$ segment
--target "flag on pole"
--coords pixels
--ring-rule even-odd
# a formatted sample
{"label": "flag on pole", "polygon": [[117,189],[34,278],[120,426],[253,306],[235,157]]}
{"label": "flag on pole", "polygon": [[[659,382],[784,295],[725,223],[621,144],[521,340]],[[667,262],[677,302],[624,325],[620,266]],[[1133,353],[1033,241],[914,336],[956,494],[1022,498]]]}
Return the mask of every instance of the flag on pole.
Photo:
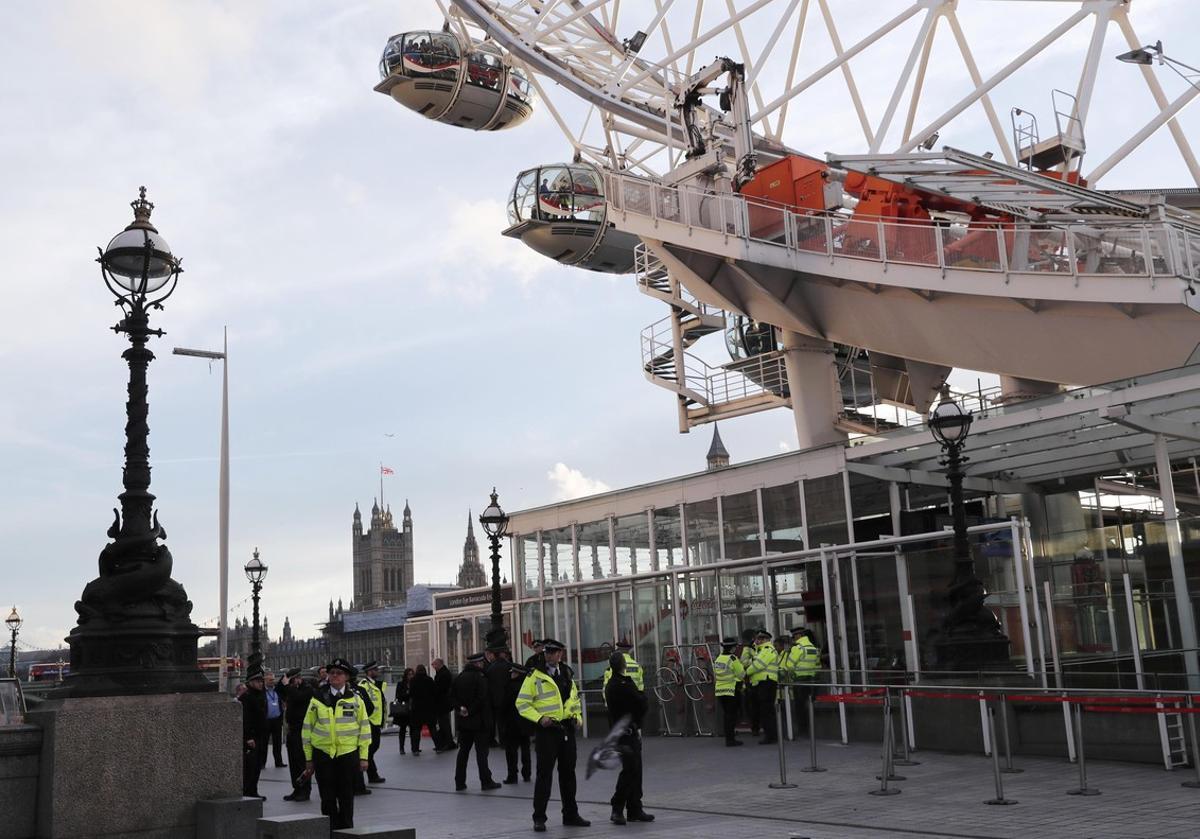
{"label": "flag on pole", "polygon": [[394,470],[389,467],[384,466],[380,466],[381,475],[394,475]]}

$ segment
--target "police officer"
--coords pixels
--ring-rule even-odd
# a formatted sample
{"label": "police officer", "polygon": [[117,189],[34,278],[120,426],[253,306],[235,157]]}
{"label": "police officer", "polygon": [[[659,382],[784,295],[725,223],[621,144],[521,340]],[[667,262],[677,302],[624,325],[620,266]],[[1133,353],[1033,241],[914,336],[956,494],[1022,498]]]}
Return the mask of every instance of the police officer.
{"label": "police officer", "polygon": [[476,653],[466,658],[467,666],[455,678],[451,688],[458,739],[458,750],[455,773],[455,787],[457,791],[466,791],[466,771],[470,752],[474,749],[481,788],[485,791],[497,789],[502,785],[493,779],[488,762],[489,744],[491,736],[491,704],[487,679],[482,667],[486,657],[484,653]]}
{"label": "police officer", "polygon": [[257,798],[265,800],[265,796],[260,796],[257,789],[258,781],[262,765],[259,759],[259,755],[268,735],[267,705],[264,689],[264,672],[261,666],[253,665],[247,672],[245,683],[248,690],[238,698],[242,705],[243,717],[242,735],[243,743],[243,796]]}
{"label": "police officer", "polygon": [[361,696],[347,685],[354,669],[344,658],[335,658],[327,667],[327,685],[317,690],[309,705],[303,722],[302,739],[306,776],[316,777],[321,803],[321,813],[330,817],[331,830],[354,827],[354,780],[366,770],[371,737],[368,715]]}
{"label": "police officer", "polygon": [[282,688],[285,703],[286,741],[288,764],[292,780],[293,792],[283,796],[284,800],[300,802],[309,800],[311,795],[311,779],[304,775],[305,762],[301,732],[309,704],[314,694],[313,685],[302,677],[300,668],[293,668],[286,673]]}
{"label": "police officer", "polygon": [[525,666],[528,669],[536,668],[539,664],[543,662],[544,639],[534,639],[531,643],[533,654],[526,659]]}
{"label": "police officer", "polygon": [[736,637],[726,637],[722,642],[722,653],[713,660],[713,670],[716,696],[721,708],[725,741],[726,747],[741,746],[743,742],[735,738],[735,730],[738,714],[738,703],[737,690],[745,675],[745,670],[741,662],[734,652],[739,642]]}
{"label": "police officer", "polygon": [[582,723],[582,707],[571,669],[562,661],[566,646],[553,639],[544,639],[541,661],[524,680],[515,704],[522,717],[536,725],[535,736],[536,772],[533,819],[535,832],[546,832],[547,811],[556,763],[558,767],[559,788],[564,825],[586,827],[592,824],[580,816],[576,799],[576,726]]}
{"label": "police officer", "polygon": [[[351,665],[347,686],[347,690],[359,696],[368,718],[368,723],[374,711],[374,705],[372,699],[373,695],[364,685],[363,680],[359,679],[360,669]],[[354,795],[361,796],[373,794],[366,786],[365,777],[365,770],[355,773],[354,784]],[[370,755],[368,749],[368,761]]]}
{"label": "police officer", "polygon": [[787,651],[782,662],[782,667],[791,686],[793,701],[793,730],[797,733],[806,733],[808,725],[808,703],[812,694],[812,683],[820,665],[820,652],[813,642],[811,632],[803,627],[798,626],[791,629],[792,645]]}
{"label": "police officer", "polygon": [[368,718],[371,728],[372,741],[368,756],[367,781],[374,784],[383,783],[387,780],[379,775],[375,761],[375,754],[380,747],[382,726],[384,714],[386,683],[379,679],[380,671],[377,661],[369,661],[363,668],[364,676],[359,685],[360,691],[365,692],[370,702]]}
{"label": "police officer", "polygon": [[503,740],[507,769],[504,784],[518,784],[518,758],[520,758],[520,770],[522,779],[527,782],[531,780],[531,764],[530,733],[533,729],[532,724],[516,711],[516,700],[529,670],[513,663],[508,670],[509,681],[506,687],[504,702],[501,711],[505,719],[504,726],[498,726],[503,732]]}
{"label": "police officer", "polygon": [[763,737],[759,742],[763,745],[776,744],[778,736],[775,706],[779,674],[779,657],[772,642],[772,634],[761,628],[756,634],[754,651],[749,665],[746,669],[758,711]]}
{"label": "police officer", "polygon": [[[623,657],[625,663],[624,674],[633,680],[639,691],[644,691],[644,677],[642,668],[630,653],[633,647],[632,643],[626,640],[618,640],[615,645],[616,649]],[[603,682],[603,687],[606,687],[613,673],[611,666],[604,671]]]}
{"label": "police officer", "polygon": [[610,657],[610,678],[604,689],[604,693],[610,727],[615,726],[621,719],[629,717],[629,729],[617,740],[621,753],[621,771],[617,779],[614,793],[610,800],[612,811],[609,821],[618,825],[634,822],[652,822],[655,817],[642,808],[643,791],[642,780],[642,744],[641,727],[648,705],[645,695],[625,672],[626,663],[624,654],[618,651]]}
{"label": "police officer", "polygon": [[[760,733],[760,716],[758,703],[747,674],[747,676],[743,684],[742,699],[746,716],[749,721],[752,735],[757,737]],[[754,657],[754,639],[756,632],[750,629],[742,631],[742,646],[739,659],[745,673]]]}

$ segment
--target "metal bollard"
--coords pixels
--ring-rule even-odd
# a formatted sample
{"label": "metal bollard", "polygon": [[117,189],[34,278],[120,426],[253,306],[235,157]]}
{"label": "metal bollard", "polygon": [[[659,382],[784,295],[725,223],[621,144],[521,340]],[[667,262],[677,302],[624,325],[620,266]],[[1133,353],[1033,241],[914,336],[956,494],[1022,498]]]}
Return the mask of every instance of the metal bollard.
{"label": "metal bollard", "polygon": [[880,789],[868,791],[870,795],[885,796],[899,794],[902,790],[888,787],[889,780],[898,780],[892,773],[892,730],[890,708],[890,694],[885,694],[883,725],[884,729],[883,744],[883,764],[881,774],[877,777],[881,782]]}
{"label": "metal bollard", "polygon": [[995,706],[989,703],[987,710],[989,734],[992,745],[991,754],[996,795],[994,799],[987,800],[983,803],[990,805],[1010,805],[1019,803],[1015,800],[1007,799],[1004,796],[998,750],[996,743]]}
{"label": "metal bollard", "polygon": [[[1006,695],[1002,694],[999,700],[1001,723],[1002,737],[1005,753],[1005,767],[1001,771],[1007,774],[1014,774],[1023,773],[1022,769],[1013,767],[1009,733]],[[993,737],[993,743],[995,743],[994,736]]]}
{"label": "metal bollard", "polygon": [[[1182,781],[1181,786],[1187,788],[1200,788],[1200,743],[1197,739],[1197,735],[1194,717],[1194,713],[1186,713],[1188,729],[1191,738],[1192,752],[1192,762],[1196,775],[1196,780],[1183,782]],[[1188,710],[1194,709],[1193,697],[1189,695],[1188,700]]]}
{"label": "metal bollard", "polygon": [[814,697],[810,689],[807,705],[808,722],[810,745],[810,766],[799,769],[802,772],[823,772],[827,769],[817,766],[817,750],[815,730],[815,720]]}
{"label": "metal bollard", "polygon": [[900,693],[900,727],[901,758],[893,760],[893,766],[912,766],[919,765],[921,762],[911,759],[908,742],[908,709],[903,689]]}
{"label": "metal bollard", "polygon": [[1087,787],[1086,768],[1082,730],[1082,705],[1077,703],[1074,706],[1074,717],[1075,741],[1080,780],[1079,788],[1068,790],[1066,794],[1073,795],[1092,796],[1101,794],[1100,790]]}
{"label": "metal bollard", "polygon": [[785,742],[786,738],[781,735],[782,717],[781,705],[777,698],[775,705],[776,725],[780,778],[779,782],[773,782],[768,785],[770,789],[794,789],[798,785],[787,782],[786,771]]}

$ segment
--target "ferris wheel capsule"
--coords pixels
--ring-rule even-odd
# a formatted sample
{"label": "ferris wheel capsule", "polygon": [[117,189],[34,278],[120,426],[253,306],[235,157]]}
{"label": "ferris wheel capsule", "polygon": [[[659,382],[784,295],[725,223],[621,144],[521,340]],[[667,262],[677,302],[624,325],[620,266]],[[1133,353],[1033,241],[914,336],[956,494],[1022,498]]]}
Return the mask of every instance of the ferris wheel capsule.
{"label": "ferris wheel capsule", "polygon": [[453,33],[438,31],[416,31],[396,35],[389,39],[380,62],[381,82],[373,89],[390,96],[397,102],[429,119],[474,130],[499,130],[521,124],[533,114],[533,96],[529,78],[498,46],[487,42],[465,41]]}
{"label": "ferris wheel capsule", "polygon": [[634,265],[634,249],[639,241],[634,235],[616,229],[607,220],[607,204],[604,193],[604,181],[598,169],[586,163],[559,163],[540,166],[521,172],[516,179],[507,207],[510,225],[503,235],[519,239],[534,251],[564,264],[606,273],[622,274],[632,272]]}

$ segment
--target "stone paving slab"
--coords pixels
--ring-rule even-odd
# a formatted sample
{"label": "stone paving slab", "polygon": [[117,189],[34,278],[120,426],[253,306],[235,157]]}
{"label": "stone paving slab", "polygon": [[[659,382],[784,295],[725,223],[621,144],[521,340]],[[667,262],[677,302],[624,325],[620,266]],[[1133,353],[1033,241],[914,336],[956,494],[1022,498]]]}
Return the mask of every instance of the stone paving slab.
{"label": "stone paving slab", "polygon": [[[995,796],[991,759],[980,755],[915,752],[920,765],[895,769],[908,780],[892,783],[902,793],[882,798],[866,794],[879,786],[879,746],[820,742],[818,761],[828,772],[801,773],[809,758],[808,744],[787,744],[788,778],[798,789],[774,790],[767,785],[779,779],[777,750],[748,741],[743,748],[729,749],[708,738],[647,738],[645,742],[645,806],[659,818],[654,823],[617,826],[608,822],[608,804],[617,773],[604,770],[584,781],[583,762],[594,741],[580,744],[578,796],[582,814],[593,822],[592,828],[566,828],[558,824],[557,802],[551,801],[548,837],[678,837],[850,839],[1027,839],[1196,839],[1200,834],[1200,790],[1179,787],[1196,776],[1190,768],[1169,772],[1151,765],[1089,762],[1087,783],[1103,793],[1092,798],[1065,794],[1079,783],[1078,768],[1064,759],[1020,757],[1015,764],[1023,773],[1003,775],[1005,797],[1020,802],[1011,806],[988,806],[982,802]],[[373,786],[373,795],[356,798],[356,825],[390,824],[416,828],[419,839],[501,839],[531,835],[532,782],[482,793],[477,778],[468,775],[469,791],[453,792],[454,753],[435,755],[427,740],[420,756],[399,756],[395,738],[386,737],[376,759],[387,783]],[[264,769],[259,791],[268,797],[264,814],[320,812],[317,799],[299,805],[280,800],[290,789],[286,769]],[[497,778],[503,777],[503,755],[493,751],[490,763]]]}

